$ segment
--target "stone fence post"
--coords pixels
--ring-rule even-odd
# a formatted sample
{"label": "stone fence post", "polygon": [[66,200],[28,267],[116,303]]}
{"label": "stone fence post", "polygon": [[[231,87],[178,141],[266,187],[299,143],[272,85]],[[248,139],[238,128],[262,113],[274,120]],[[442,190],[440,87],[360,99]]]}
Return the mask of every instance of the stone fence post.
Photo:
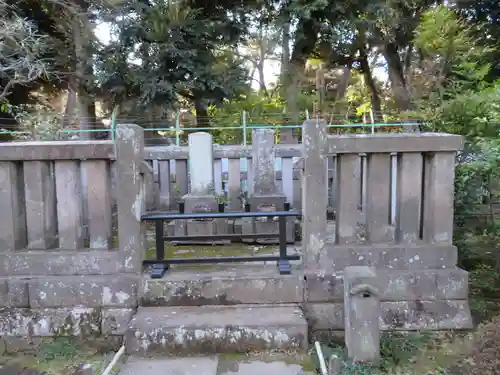
{"label": "stone fence post", "polygon": [[145,212],[146,202],[145,195],[146,191],[143,174],[146,166],[144,159],[144,131],[142,127],[132,124],[122,124],[117,126],[116,131],[117,197],[118,225],[118,237],[120,256],[120,270],[128,273],[132,272],[137,273],[141,271],[141,263],[146,250],[145,229],[144,225],[141,221],[141,215]]}
{"label": "stone fence post", "polygon": [[304,260],[306,267],[314,268],[318,266],[320,257],[324,252],[325,246],[325,241],[327,236],[326,229],[326,221],[327,193],[328,189],[327,178],[327,159],[324,153],[327,132],[326,131],[326,122],[323,120],[306,120],[302,126],[303,149],[302,176],[302,212],[303,216],[302,237]]}

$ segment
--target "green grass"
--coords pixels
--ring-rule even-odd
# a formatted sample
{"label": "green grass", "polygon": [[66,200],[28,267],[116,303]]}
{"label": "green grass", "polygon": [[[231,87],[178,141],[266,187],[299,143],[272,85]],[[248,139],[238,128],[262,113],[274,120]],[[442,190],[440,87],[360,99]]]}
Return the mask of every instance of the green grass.
{"label": "green grass", "polygon": [[[71,375],[81,366],[85,364],[91,365],[95,370],[97,374],[100,374],[108,364],[110,357],[106,353],[113,353],[115,349],[110,347],[108,342],[105,349],[102,347],[85,345],[77,342],[75,338],[63,337],[55,337],[57,338],[44,339],[35,349],[33,353],[18,353],[10,355],[6,355],[1,358],[1,363],[5,366],[11,366],[20,370],[26,368],[36,370],[47,375]],[[116,370],[113,374],[117,374]]]}
{"label": "green grass", "polygon": [[[246,244],[232,244],[228,245],[165,245],[165,259],[174,258],[214,257],[239,256],[254,256],[271,254],[279,251],[278,246],[247,245]],[[153,245],[148,247],[147,255],[147,259],[154,259],[156,252],[156,247]]]}

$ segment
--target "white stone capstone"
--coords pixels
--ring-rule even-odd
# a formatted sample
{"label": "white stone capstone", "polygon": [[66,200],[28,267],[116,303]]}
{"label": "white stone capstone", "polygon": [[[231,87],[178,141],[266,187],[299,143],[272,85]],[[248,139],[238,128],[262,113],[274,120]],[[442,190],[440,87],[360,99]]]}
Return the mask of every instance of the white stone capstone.
{"label": "white stone capstone", "polygon": [[188,137],[189,149],[189,164],[190,184],[191,188],[190,195],[203,196],[209,195],[214,183],[213,152],[213,142],[211,134],[203,132],[190,133]]}

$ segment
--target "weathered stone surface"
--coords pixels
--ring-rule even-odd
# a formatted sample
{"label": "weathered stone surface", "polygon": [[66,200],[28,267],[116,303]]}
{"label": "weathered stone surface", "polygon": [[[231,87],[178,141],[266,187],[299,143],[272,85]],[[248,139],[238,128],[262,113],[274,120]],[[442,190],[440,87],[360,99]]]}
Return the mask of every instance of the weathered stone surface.
{"label": "weathered stone surface", "polygon": [[182,197],[185,206],[184,208],[186,213],[199,212],[218,212],[218,205],[214,195],[209,195],[199,196],[189,195],[189,194]]}
{"label": "weathered stone surface", "polygon": [[236,306],[171,307],[151,307],[139,308],[138,312],[131,322],[126,337],[127,352],[130,354],[171,353],[185,354],[192,353],[231,353],[278,349],[284,350],[291,349],[305,349],[307,345],[307,324],[299,307],[291,305],[242,305]]}
{"label": "weathered stone surface", "polygon": [[303,145],[304,149],[303,153],[302,194],[302,212],[304,216],[303,227],[303,241],[305,264],[310,265],[314,265],[318,264],[325,251],[326,229],[326,222],[325,211],[327,204],[328,191],[327,180],[325,176],[327,169],[327,161],[323,153],[324,144],[327,130],[325,121],[311,121],[305,121],[302,127],[303,141]]}
{"label": "weathered stone surface", "polygon": [[[357,154],[347,154],[343,155],[337,155],[336,161],[337,177],[337,184],[335,194],[335,213],[336,217],[335,234],[336,241],[339,245],[354,244],[358,242],[356,229],[360,214],[358,209],[361,197],[360,188],[362,179],[361,166],[361,157]],[[309,195],[303,194],[303,205],[308,205],[307,198]],[[321,212],[321,219],[326,221],[323,213]],[[328,257],[329,249],[326,248],[326,253]],[[320,215],[319,211],[316,215]]]}
{"label": "weathered stone surface", "polygon": [[452,243],[453,237],[454,183],[456,157],[456,150],[449,152],[436,152],[425,156],[425,167],[424,196],[423,205],[423,216],[422,220],[423,226],[423,239],[430,242],[443,243]]}
{"label": "weathered stone surface", "polygon": [[104,335],[123,335],[126,333],[128,326],[136,311],[136,308],[117,308],[109,309],[102,309],[101,332]]}
{"label": "weathered stone surface", "polygon": [[113,274],[119,271],[119,251],[67,251],[63,250],[51,251],[43,251],[22,251],[8,254],[0,254],[0,276],[33,276],[56,275],[66,276],[77,275],[92,275]]}
{"label": "weathered stone surface", "polygon": [[[366,232],[366,238],[369,243],[389,243],[392,239],[390,227],[391,207],[391,155],[387,153],[380,153],[376,154],[368,154],[366,165],[367,169],[366,176]],[[350,209],[358,210],[355,205]],[[342,195],[338,198],[342,199]]]}
{"label": "weathered stone surface", "polygon": [[285,375],[307,375],[300,365],[278,360],[274,361],[266,359],[262,360],[253,360],[243,359],[239,360],[231,359],[221,359],[219,361],[217,375],[258,375],[262,374]]}
{"label": "weathered stone surface", "polygon": [[87,308],[83,307],[73,307],[71,308],[22,309],[10,308],[0,308],[0,336],[42,336],[65,335],[86,336],[100,333],[100,313],[98,309]]}
{"label": "weathered stone surface", "polygon": [[423,157],[422,153],[400,153],[397,158],[397,193],[396,216],[397,227],[396,234],[396,241],[404,243],[413,243],[418,241],[420,233],[421,212],[422,198],[422,179],[414,176],[421,176],[423,172]]}
{"label": "weathered stone surface", "polygon": [[26,228],[26,219],[24,183],[23,171],[20,163],[12,162],[0,162],[0,212],[2,212],[2,220],[0,226],[0,252],[5,252],[11,250],[15,250],[26,247],[27,243]]}
{"label": "weathered stone surface", "polygon": [[450,245],[427,244],[406,246],[400,245],[379,244],[356,246],[343,245],[343,246],[327,243],[327,248],[321,259],[321,267],[342,271],[346,266],[358,266],[365,265],[377,268],[384,268],[398,270],[411,269],[415,270],[422,269],[433,269],[452,268],[456,266],[457,262],[457,247]]}
{"label": "weathered stone surface", "polygon": [[258,196],[264,196],[273,195],[277,193],[275,182],[275,142],[274,138],[275,134],[274,130],[270,129],[254,129],[252,132],[252,170],[254,187],[253,189],[253,193]]}
{"label": "weathered stone surface", "polygon": [[80,249],[84,247],[84,240],[82,200],[83,199],[82,190],[82,183],[80,166],[75,159],[74,161],[55,161],[55,182],[57,215],[57,226],[59,242],[59,247],[70,249]]}
{"label": "weathered stone surface", "polygon": [[30,305],[35,308],[83,306],[88,307],[135,307],[137,303],[138,278],[134,276],[121,275],[117,274],[112,276],[80,276],[58,277],[49,277],[34,279],[29,281],[29,287]]}
{"label": "weathered stone surface", "polygon": [[326,153],[331,154],[350,153],[348,154],[371,153],[413,152],[455,151],[462,149],[464,141],[464,138],[458,135],[438,133],[381,133],[377,134],[363,134],[329,135],[327,144]]}
{"label": "weathered stone surface", "polygon": [[[112,245],[112,206],[111,191],[112,189],[111,182],[113,178],[112,173],[117,171],[115,168],[111,168],[110,163],[106,160],[92,161],[85,161],[81,163],[82,174],[89,182],[86,187],[86,192],[88,211],[88,219],[89,247],[95,249],[109,249]],[[119,189],[114,187],[115,191]]]}
{"label": "weathered stone surface", "polygon": [[205,195],[209,195],[213,189],[214,177],[212,135],[205,132],[195,132],[188,135],[189,149],[189,160],[190,182],[190,193],[195,196]]}
{"label": "weathered stone surface", "polygon": [[[414,301],[387,301],[381,303],[381,315],[380,328],[383,330],[415,330],[425,329],[436,330],[459,329],[468,329],[472,328],[472,320],[468,303],[466,300],[435,301],[424,301],[416,300]],[[344,324],[343,303],[325,303],[323,304],[308,304],[306,310],[306,316],[312,330],[340,330],[344,329]]]}
{"label": "weathered stone surface", "polygon": [[22,142],[4,143],[0,149],[0,160],[10,161],[29,160],[75,160],[98,159],[105,159],[114,157],[113,141],[99,141],[93,140],[91,141],[54,141],[32,142]]}
{"label": "weathered stone surface", "polygon": [[380,313],[380,292],[377,277],[377,273],[374,268],[363,266],[351,266],[344,269],[344,307],[345,339],[348,357],[355,362],[368,362],[377,363],[380,359],[380,331],[379,327]]}
{"label": "weathered stone surface", "polygon": [[144,142],[144,130],[139,126],[132,124],[119,124],[116,129],[117,175],[118,179],[119,193],[117,197],[118,215],[118,234],[119,252],[122,272],[139,272],[141,268],[141,262],[143,258],[145,250],[145,223],[141,221],[141,216],[145,211],[145,188],[144,179],[141,174],[141,170],[144,162],[143,156]]}
{"label": "weathered stone surface", "polygon": [[[187,160],[189,156],[189,150],[187,146],[172,146],[166,147],[162,146],[160,147],[145,147],[144,154],[144,159],[151,160],[157,159],[162,160]],[[230,159],[235,158],[252,158],[252,146],[236,145],[213,145],[213,154],[215,159],[221,159],[226,158]],[[275,146],[276,148],[276,157],[300,157],[301,155],[302,145],[291,145],[279,144]]]}
{"label": "weathered stone surface", "polygon": [[0,307],[11,307],[26,308],[30,306],[29,295],[28,290],[27,279],[17,278],[4,278],[0,280]]}
{"label": "weathered stone surface", "polygon": [[23,164],[25,191],[27,240],[28,239],[27,247],[33,249],[48,249],[54,247],[57,242],[57,224],[56,201],[55,181],[52,168],[49,162],[43,161],[28,161]]}
{"label": "weathered stone surface", "polygon": [[303,298],[303,280],[302,273],[294,268],[291,275],[280,275],[275,266],[249,266],[221,267],[221,269],[210,272],[180,271],[181,270],[170,271],[161,279],[151,279],[149,275],[145,275],[142,279],[140,290],[140,304],[148,306],[175,306],[230,305],[264,303],[300,303]]}
{"label": "weathered stone surface", "polygon": [[[458,268],[447,268],[435,270],[387,270],[381,269],[377,270],[378,283],[382,294],[381,300],[386,301],[417,300],[443,300],[468,299],[468,273]],[[343,272],[327,273],[323,270],[313,271],[308,269],[305,273],[307,296],[307,302],[326,302],[339,301],[343,299]]]}

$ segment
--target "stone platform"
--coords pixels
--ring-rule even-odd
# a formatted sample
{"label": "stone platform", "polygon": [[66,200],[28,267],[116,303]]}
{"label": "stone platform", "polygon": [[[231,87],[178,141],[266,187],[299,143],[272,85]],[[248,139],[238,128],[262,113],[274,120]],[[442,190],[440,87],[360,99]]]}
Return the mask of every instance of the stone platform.
{"label": "stone platform", "polygon": [[[130,274],[35,277],[37,276],[0,278],[0,335],[11,338],[65,335],[92,336],[96,335],[119,336],[127,334],[129,348],[134,352],[149,351],[166,353],[167,348],[186,354],[204,352],[206,337],[219,342],[214,350],[221,352],[239,351],[243,347],[263,349],[275,347],[296,345],[296,336],[307,332],[307,324],[311,332],[343,330],[343,273],[321,269],[304,271],[300,264],[293,265],[291,275],[280,275],[275,264],[261,265],[240,264],[236,265],[204,265],[200,267],[173,267],[160,279],[152,280],[149,274],[137,275]],[[468,301],[468,276],[466,272],[455,267],[411,269],[377,269],[381,298],[382,318],[379,326],[384,330],[447,329],[466,329],[472,326]],[[283,331],[288,339],[282,342],[274,337],[283,337]],[[433,259],[419,268],[434,263]],[[259,340],[262,335],[270,340]]]}

